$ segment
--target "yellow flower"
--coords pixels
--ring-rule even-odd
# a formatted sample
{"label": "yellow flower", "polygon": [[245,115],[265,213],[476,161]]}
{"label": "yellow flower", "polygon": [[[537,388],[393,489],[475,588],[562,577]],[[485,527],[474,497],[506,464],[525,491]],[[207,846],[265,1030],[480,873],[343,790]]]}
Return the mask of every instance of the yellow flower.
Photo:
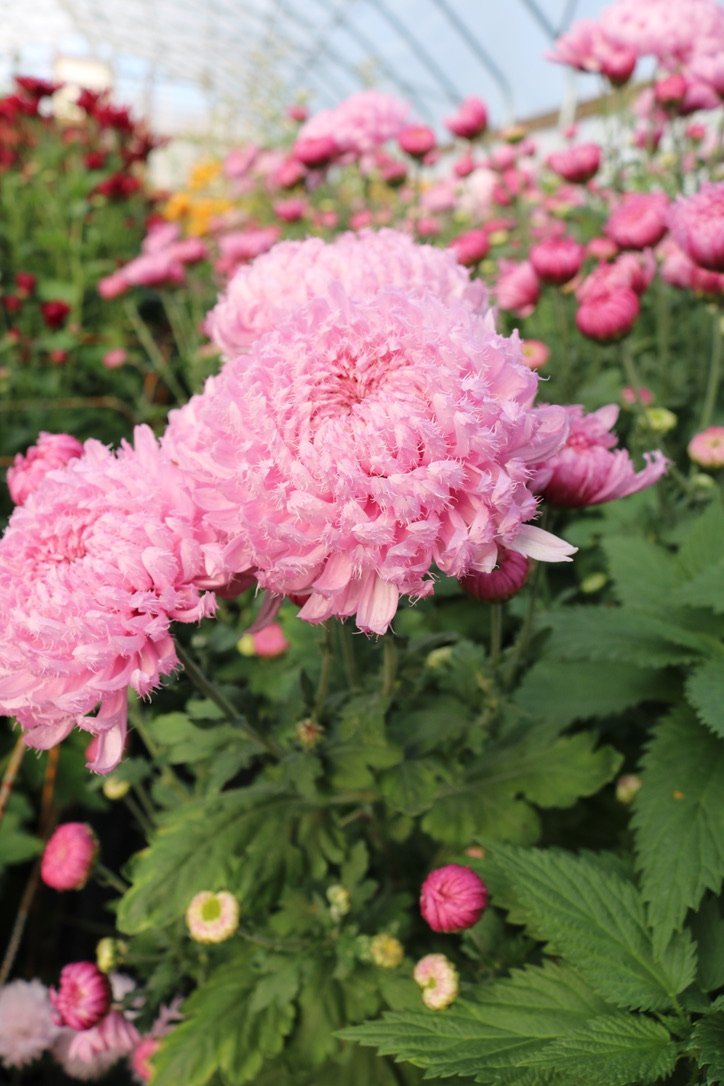
{"label": "yellow flower", "polygon": [[381,968],[388,969],[395,969],[402,963],[404,956],[404,948],[398,939],[387,933],[379,933],[372,938],[370,945],[370,956],[374,964]]}
{"label": "yellow flower", "polygon": [[212,183],[221,173],[221,162],[210,160],[197,163],[192,169],[189,175],[188,187],[193,191],[202,190]]}
{"label": "yellow flower", "polygon": [[164,206],[162,213],[167,220],[172,221],[177,221],[185,217],[189,212],[191,204],[191,200],[187,193],[179,192],[171,196]]}

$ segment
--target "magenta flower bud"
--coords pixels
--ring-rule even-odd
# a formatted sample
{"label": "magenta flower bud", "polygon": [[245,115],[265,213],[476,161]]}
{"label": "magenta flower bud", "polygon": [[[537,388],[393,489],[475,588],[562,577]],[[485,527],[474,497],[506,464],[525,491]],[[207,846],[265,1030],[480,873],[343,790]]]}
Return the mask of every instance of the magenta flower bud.
{"label": "magenta flower bud", "polygon": [[485,131],[488,121],[488,115],[486,106],[480,99],[474,96],[470,96],[463,101],[454,115],[444,120],[444,124],[452,134],[464,139],[473,140]]}
{"label": "magenta flower bud", "polygon": [[564,237],[547,239],[532,247],[529,254],[530,261],[536,273],[542,281],[560,286],[572,279],[578,272],[582,266],[585,255],[585,248],[571,238]]}
{"label": "magenta flower bud", "polygon": [[473,266],[480,262],[488,253],[490,246],[487,232],[483,229],[474,229],[459,235],[450,242],[449,247],[455,254],[459,263],[465,266]]}
{"label": "magenta flower bud", "polygon": [[13,465],[7,470],[7,483],[11,498],[18,505],[23,505],[27,499],[39,486],[48,472],[54,469],[62,467],[71,460],[82,455],[83,447],[77,439],[66,433],[57,433],[41,432],[35,445],[30,446],[24,454],[16,454]]}
{"label": "magenta flower bud", "polygon": [[687,82],[685,78],[682,74],[677,72],[656,81],[654,85],[654,95],[656,102],[663,106],[677,105],[683,100],[687,87]]}
{"label": "magenta flower bud", "polygon": [[697,193],[690,197],[679,197],[669,211],[669,224],[674,238],[687,256],[698,266],[717,272],[724,272],[724,182],[718,183],[705,183]]}
{"label": "magenta flower bud", "polygon": [[87,1030],[98,1024],[106,1015],[110,1009],[112,997],[111,985],[108,977],[93,963],[85,961],[69,963],[61,970],[58,989],[50,989],[50,999],[56,1011],[57,1023],[79,1031]]}
{"label": "magenta flower bud", "polygon": [[478,600],[492,602],[503,602],[511,598],[523,587],[529,572],[529,558],[500,546],[498,550],[497,567],[491,573],[471,572],[461,578],[459,582],[464,591]]}
{"label": "magenta flower bud", "polygon": [[633,290],[624,287],[614,288],[607,289],[603,288],[583,301],[576,314],[576,326],[583,335],[598,342],[608,342],[621,338],[630,332],[640,313],[640,303],[637,295]]}
{"label": "magenta flower bud", "polygon": [[531,315],[534,310],[540,295],[540,282],[532,265],[529,261],[518,262],[505,260],[501,260],[495,291],[499,308],[512,311],[523,318]]}
{"label": "magenta flower bud", "polygon": [[430,872],[422,886],[420,900],[420,909],[423,917],[432,929],[439,932],[457,932],[470,927],[478,921],[487,904],[487,888],[481,878],[468,867],[456,864],[449,864]]}
{"label": "magenta flower bud", "polygon": [[581,143],[550,154],[546,161],[550,169],[565,180],[574,183],[585,183],[597,173],[601,163],[601,149],[599,145],[594,143]]}
{"label": "magenta flower bud", "polygon": [[58,891],[80,889],[86,884],[98,854],[98,841],[91,827],[87,823],[71,822],[59,825],[47,842],[42,857],[40,871],[42,882]]}
{"label": "magenta flower bud", "polygon": [[293,148],[293,156],[307,167],[320,167],[328,165],[336,156],[339,150],[335,140],[330,136],[311,137],[307,136],[297,140]]}
{"label": "magenta flower bud", "polygon": [[397,138],[400,148],[412,157],[422,159],[436,147],[436,136],[434,130],[428,126],[422,125],[411,125],[402,129]]}
{"label": "magenta flower bud", "polygon": [[522,356],[522,361],[529,368],[536,371],[540,370],[548,362],[550,355],[550,347],[542,341],[531,339],[521,340]]}
{"label": "magenta flower bud", "polygon": [[613,240],[621,249],[643,249],[657,244],[667,231],[668,198],[664,192],[642,193],[630,192],[625,194],[618,205],[611,213],[604,229],[607,236]]}

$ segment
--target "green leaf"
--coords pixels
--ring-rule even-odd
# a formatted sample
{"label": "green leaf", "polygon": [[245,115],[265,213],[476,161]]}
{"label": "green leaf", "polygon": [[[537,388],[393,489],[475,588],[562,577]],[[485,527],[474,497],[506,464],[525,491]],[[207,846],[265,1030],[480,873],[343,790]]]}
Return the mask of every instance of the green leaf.
{"label": "green leaf", "polygon": [[514,891],[519,912],[525,917],[532,935],[549,942],[557,953],[576,967],[599,994],[616,1006],[630,1009],[661,1010],[671,1006],[676,995],[692,982],[695,971],[693,946],[689,938],[681,936],[659,954],[655,954],[645,916],[644,903],[633,883],[596,861],[555,850],[525,850],[495,844],[488,852],[482,868],[499,869]]}
{"label": "green leaf", "polygon": [[719,614],[724,613],[724,559],[720,558],[717,562],[713,562],[709,566],[693,577],[672,594],[671,598],[674,603],[708,608]]}
{"label": "green leaf", "polygon": [[605,608],[598,606],[573,606],[551,614],[547,618],[554,630],[547,649],[552,655],[569,660],[615,660],[646,667],[656,668],[685,663],[696,658],[697,654],[710,652],[713,638],[651,614],[627,608]]}
{"label": "green leaf", "polygon": [[705,512],[691,527],[679,551],[678,562],[685,578],[690,581],[711,569],[714,560],[718,560],[721,555],[721,544],[724,537],[724,509],[720,501],[712,501]]}
{"label": "green leaf", "polygon": [[724,661],[717,659],[710,659],[705,662],[690,675],[686,683],[686,698],[694,708],[701,721],[720,737],[724,739]]}
{"label": "green leaf", "polygon": [[664,1026],[642,1016],[619,1013],[590,1019],[586,1025],[555,1040],[541,1051],[528,1057],[525,1061],[529,1066],[548,1069],[556,1074],[555,1082],[561,1086],[579,1086],[583,1081],[588,1086],[639,1086],[667,1075],[673,1070],[678,1054],[677,1046]]}
{"label": "green leaf", "polygon": [[291,1000],[296,992],[296,983],[290,983],[287,974],[283,983],[268,975],[260,980],[250,967],[250,952],[245,948],[224,965],[216,969],[183,1005],[183,1021],[165,1038],[154,1060],[156,1086],[205,1086],[218,1071],[229,1086],[238,1086],[253,1081],[265,1062],[279,1053],[294,1023],[295,1009]]}
{"label": "green leaf", "polygon": [[388,704],[378,695],[361,695],[350,700],[344,708],[336,734],[326,745],[326,750],[334,766],[332,781],[333,787],[340,790],[369,788],[375,783],[374,769],[387,769],[399,763],[404,758],[401,748],[387,739],[385,731],[385,711]]}
{"label": "green leaf", "polygon": [[724,919],[716,899],[707,897],[691,920],[691,926],[698,948],[698,979],[704,991],[714,991],[724,986]]}
{"label": "green leaf", "polygon": [[690,1046],[695,1055],[700,1068],[706,1069],[707,1079],[707,1086],[720,1086],[724,1081],[724,1013],[719,1011],[702,1017],[694,1026]]}
{"label": "green leaf", "polygon": [[567,966],[548,963],[543,966],[514,970],[509,978],[479,989],[476,1001],[460,999],[444,1012],[427,1011],[386,1013],[381,1020],[342,1030],[341,1038],[377,1048],[381,1054],[392,1054],[428,1070],[428,1074],[444,1076],[473,1076],[482,1083],[518,1082],[519,1078],[509,1076],[516,1068],[523,1069],[529,1059],[556,1039],[583,1028],[590,1018],[611,1012],[611,1008],[597,996],[580,976]]}
{"label": "green leaf", "polygon": [[680,581],[681,573],[675,556],[661,546],[634,536],[629,535],[603,537],[602,545],[608,559],[609,568],[614,582],[617,597],[621,603],[629,606],[661,611]]}
{"label": "green leaf", "polygon": [[[516,787],[531,801],[542,807],[566,808],[581,797],[594,794],[615,775],[622,762],[622,756],[612,748],[606,746],[595,749],[597,738],[594,734],[582,732],[574,736],[562,737],[550,746],[542,746],[534,733],[527,742],[509,752]],[[493,753],[492,760],[494,770],[496,759]]]}
{"label": "green leaf", "polygon": [[[167,924],[181,917],[194,894],[203,889],[216,889],[230,858],[237,857],[252,843],[273,850],[275,841],[282,850],[286,841],[281,826],[300,811],[300,800],[266,786],[259,786],[232,791],[200,801],[192,802],[170,813],[147,848],[135,856],[131,862],[132,886],[119,903],[118,922],[119,929],[131,935]],[[259,880],[269,876],[270,858],[274,854],[270,850],[264,857],[259,855],[256,876]],[[246,876],[253,880],[254,874],[247,864]]]}
{"label": "green leaf", "polygon": [[418,815],[429,809],[436,797],[444,773],[437,759],[425,758],[407,760],[383,773],[380,778],[379,785],[388,806],[391,810],[414,816]]}
{"label": "green leaf", "polygon": [[654,931],[654,945],[661,949],[682,926],[688,909],[696,907],[707,889],[717,892],[724,875],[724,744],[694,720],[691,713],[684,707],[671,714],[654,731],[642,763],[642,787],[635,797],[633,821],[637,861],[641,876],[642,894],[648,905],[648,916]]}
{"label": "green leaf", "polygon": [[516,703],[534,719],[558,721],[561,730],[574,721],[604,717],[615,714],[649,699],[659,700],[664,692],[660,677],[642,668],[621,662],[569,661],[552,662],[548,657],[536,662],[526,674],[515,696]]}

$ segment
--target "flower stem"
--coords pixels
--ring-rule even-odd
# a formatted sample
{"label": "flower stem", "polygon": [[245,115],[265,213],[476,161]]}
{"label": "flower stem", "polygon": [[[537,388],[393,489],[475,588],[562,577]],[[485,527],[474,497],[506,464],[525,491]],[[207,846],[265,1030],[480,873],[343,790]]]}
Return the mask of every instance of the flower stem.
{"label": "flower stem", "polygon": [[350,689],[355,689],[359,687],[359,678],[352,637],[351,627],[345,622],[339,622],[338,627],[339,637],[343,664],[347,681]]}
{"label": "flower stem", "polygon": [[504,677],[504,684],[509,688],[514,681],[528,645],[533,628],[535,612],[537,603],[540,580],[540,563],[535,562],[530,579],[526,607],[522,625],[516,641],[515,646]]}
{"label": "flower stem", "polygon": [[177,643],[176,650],[178,658],[197,689],[217,705],[224,713],[230,723],[239,728],[249,739],[275,757],[280,757],[283,752],[276,742],[263,736],[239,714],[235,708],[206,676],[183,646]]}
{"label": "flower stem", "polygon": [[1,821],[8,803],[26,748],[23,736],[19,736],[11,753],[9,759],[0,787],[0,821]]}
{"label": "flower stem", "polygon": [[392,634],[388,633],[383,640],[383,672],[382,695],[386,698],[390,698],[393,694],[397,672],[398,654],[397,647]]}
{"label": "flower stem", "polygon": [[492,669],[496,670],[499,662],[502,645],[502,620],[503,614],[502,605],[498,602],[493,602],[490,606],[490,661]]}
{"label": "flower stem", "polygon": [[634,391],[635,398],[634,409],[638,414],[642,414],[645,409],[644,405],[641,399],[641,394],[642,382],[633,358],[633,353],[630,341],[627,339],[623,342],[621,355],[624,372],[626,379]]}
{"label": "flower stem", "polygon": [[123,895],[127,892],[130,885],[126,883],[110,869],[100,862],[96,862],[95,869],[96,874],[100,879]]}
{"label": "flower stem", "polygon": [[34,897],[40,881],[40,859],[34,866],[22,896],[3,961],[0,967],[0,989],[4,985],[11,972],[22,938]]}
{"label": "flower stem", "polygon": [[154,370],[162,379],[174,396],[179,404],[185,403],[190,396],[177,380],[172,368],[155,342],[147,326],[143,320],[135,303],[129,300],[125,304],[125,310],[129,321],[139,341],[142,345]]}
{"label": "flower stem", "polygon": [[321,670],[314,705],[312,711],[312,719],[318,721],[326,700],[329,687],[332,664],[332,649],[331,630],[329,626],[324,627],[324,643],[321,656]]}
{"label": "flower stem", "polygon": [[719,310],[715,307],[712,329],[712,341],[707,385],[705,393],[700,424],[700,430],[706,429],[711,423],[716,405],[718,390],[721,377],[722,339],[722,321]]}

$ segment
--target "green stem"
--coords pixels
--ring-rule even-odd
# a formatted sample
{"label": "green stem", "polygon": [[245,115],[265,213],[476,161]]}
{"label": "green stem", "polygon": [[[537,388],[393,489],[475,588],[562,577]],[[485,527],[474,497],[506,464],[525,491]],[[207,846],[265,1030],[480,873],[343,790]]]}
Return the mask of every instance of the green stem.
{"label": "green stem", "polygon": [[704,430],[710,425],[715,411],[721,374],[722,346],[722,319],[718,308],[715,308],[712,329],[712,341],[707,385],[705,393],[699,429]]}
{"label": "green stem", "polygon": [[337,627],[339,634],[340,645],[343,665],[348,685],[353,690],[359,687],[359,678],[353,642],[352,641],[352,627],[345,622],[340,622]]}
{"label": "green stem", "polygon": [[152,821],[146,815],[140,805],[131,794],[126,794],[123,798],[123,800],[145,834],[148,838],[154,833],[156,828]]}
{"label": "green stem", "polygon": [[539,563],[534,563],[533,571],[530,579],[525,612],[522,625],[515,644],[504,678],[505,686],[510,687],[514,681],[528,645],[533,628],[541,575]]}
{"label": "green stem", "polygon": [[133,790],[137,796],[140,804],[150,822],[155,825],[157,815],[156,811],[144,786],[140,781],[132,786]]}
{"label": "green stem", "polygon": [[154,340],[147,326],[141,317],[137,307],[133,301],[128,300],[124,307],[130,323],[139,341],[144,348],[152,366],[176,398],[178,403],[183,404],[188,400],[189,394],[181,386],[168,362]]}
{"label": "green stem", "polygon": [[121,894],[123,895],[129,890],[129,884],[126,883],[111,870],[98,861],[95,866],[96,875],[100,876],[101,880],[111,886]]}
{"label": "green stem", "polygon": [[321,656],[321,670],[314,705],[312,711],[312,719],[318,721],[326,700],[330,682],[332,663],[332,644],[331,629],[328,625],[324,627],[324,643]]}
{"label": "green stem", "polygon": [[249,739],[275,757],[279,757],[284,753],[275,741],[266,738],[259,733],[240,715],[233,705],[210,681],[185,649],[177,641],[176,650],[179,660],[197,689],[207,697],[222,710],[230,723],[239,728]]}
{"label": "green stem", "polygon": [[646,410],[641,398],[641,394],[642,382],[633,358],[633,351],[631,345],[630,340],[626,339],[622,345],[621,357],[625,378],[633,389],[635,397],[634,409],[638,414],[642,414]]}
{"label": "green stem", "polygon": [[501,652],[502,644],[503,609],[501,603],[495,602],[490,604],[490,661],[492,669],[496,671],[499,661]]}
{"label": "green stem", "polygon": [[382,694],[384,698],[391,698],[394,691],[397,670],[398,654],[397,647],[392,634],[388,633],[383,640],[383,673]]}
{"label": "green stem", "polygon": [[558,288],[553,288],[552,297],[553,309],[557,335],[560,342],[562,361],[560,372],[560,391],[559,400],[566,403],[570,396],[572,377],[572,355],[566,304],[562,294]]}
{"label": "green stem", "polygon": [[669,359],[670,337],[670,326],[671,328],[668,288],[662,277],[658,274],[657,278],[656,301],[656,336],[659,371],[663,373],[663,383],[665,391],[665,398],[667,398],[670,390]]}

